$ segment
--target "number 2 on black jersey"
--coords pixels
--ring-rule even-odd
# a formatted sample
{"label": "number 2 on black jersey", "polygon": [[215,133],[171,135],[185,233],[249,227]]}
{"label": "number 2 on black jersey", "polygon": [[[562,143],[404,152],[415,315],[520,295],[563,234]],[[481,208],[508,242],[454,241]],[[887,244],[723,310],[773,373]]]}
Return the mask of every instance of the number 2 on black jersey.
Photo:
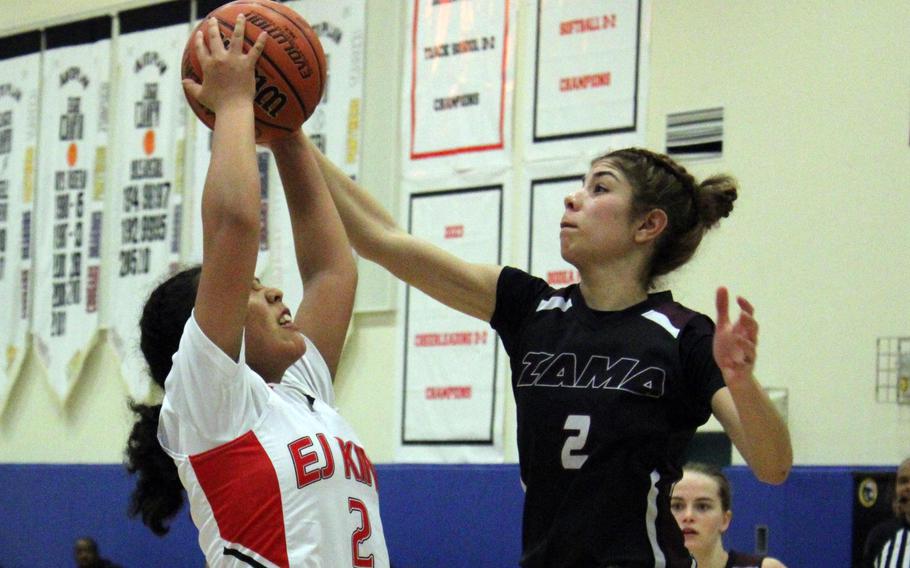
{"label": "number 2 on black jersey", "polygon": [[589,431],[591,419],[589,415],[569,415],[566,420],[563,430],[577,433],[569,436],[563,446],[561,454],[561,459],[564,469],[580,469],[587,459],[589,455],[578,452],[584,448]]}

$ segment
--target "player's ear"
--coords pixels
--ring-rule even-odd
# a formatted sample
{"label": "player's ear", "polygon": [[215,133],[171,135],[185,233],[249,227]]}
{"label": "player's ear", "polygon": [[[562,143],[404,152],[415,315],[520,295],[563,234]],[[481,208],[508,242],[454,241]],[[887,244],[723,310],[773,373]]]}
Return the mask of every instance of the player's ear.
{"label": "player's ear", "polygon": [[635,241],[641,244],[645,244],[655,241],[660,235],[666,227],[668,223],[668,218],[666,212],[661,209],[651,209],[640,217],[636,222],[635,237]]}
{"label": "player's ear", "polygon": [[728,529],[730,525],[732,518],[732,511],[728,510],[723,513],[723,521],[721,525],[721,533],[725,533]]}

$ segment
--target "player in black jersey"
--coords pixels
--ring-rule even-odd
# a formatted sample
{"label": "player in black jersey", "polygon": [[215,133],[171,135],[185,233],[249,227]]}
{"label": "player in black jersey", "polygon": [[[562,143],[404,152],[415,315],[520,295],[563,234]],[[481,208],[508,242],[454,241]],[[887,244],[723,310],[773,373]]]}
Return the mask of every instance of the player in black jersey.
{"label": "player in black jersey", "polygon": [[686,547],[697,561],[699,568],[786,568],[779,560],[765,556],[724,549],[722,537],[729,527],[732,517],[732,494],[729,481],[720,469],[714,466],[693,462],[685,465],[682,478],[674,485],[671,500],[671,509],[683,533]]}
{"label": "player in black jersey", "polygon": [[699,182],[668,157],[637,148],[612,152],[594,160],[579,190],[567,196],[560,234],[562,257],[579,270],[580,283],[558,290],[519,269],[469,263],[406,233],[379,204],[322,156],[319,162],[354,247],[361,255],[452,308],[491,323],[500,336],[510,358],[517,416],[520,469],[525,488],[522,567],[688,567],[693,565],[669,506],[671,485],[680,477],[684,451],[695,430],[713,411],[758,478],[780,484],[789,472],[793,458],[787,428],[753,376],[758,328],[750,303],[739,298],[740,315],[734,322],[729,319],[727,290],[717,291],[718,323],[675,302],[669,292],[648,294],[656,279],[689,261],[706,230],[728,215],[737,194],[734,181],[722,175]]}

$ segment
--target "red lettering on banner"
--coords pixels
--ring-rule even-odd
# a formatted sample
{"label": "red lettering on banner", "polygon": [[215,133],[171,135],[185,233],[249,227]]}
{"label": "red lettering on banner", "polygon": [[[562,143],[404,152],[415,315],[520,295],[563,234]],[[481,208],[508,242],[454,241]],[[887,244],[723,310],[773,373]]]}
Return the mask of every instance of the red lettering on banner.
{"label": "red lettering on banner", "polygon": [[464,225],[450,225],[445,227],[445,239],[460,238],[464,236]]}
{"label": "red lettering on banner", "polygon": [[465,346],[486,344],[488,340],[488,333],[485,329],[481,331],[470,331],[439,333],[419,333],[415,335],[414,342],[415,347]]}
{"label": "red lettering on banner", "polygon": [[595,16],[564,21],[559,23],[560,35],[569,35],[577,33],[582,33],[593,32],[608,29],[615,28],[617,18],[616,14],[610,14],[599,17]]}
{"label": "red lettering on banner", "polygon": [[546,275],[547,283],[551,285],[566,285],[576,283],[580,281],[580,278],[576,270],[567,269],[567,270],[548,271]]}
{"label": "red lettering on banner", "polygon": [[611,83],[611,72],[605,72],[572,77],[565,77],[560,79],[560,91],[565,92],[565,91],[580,90],[595,88],[609,87]]}
{"label": "red lettering on banner", "polygon": [[448,387],[427,387],[425,390],[425,398],[429,400],[448,399],[470,399],[472,396],[472,386],[450,386]]}

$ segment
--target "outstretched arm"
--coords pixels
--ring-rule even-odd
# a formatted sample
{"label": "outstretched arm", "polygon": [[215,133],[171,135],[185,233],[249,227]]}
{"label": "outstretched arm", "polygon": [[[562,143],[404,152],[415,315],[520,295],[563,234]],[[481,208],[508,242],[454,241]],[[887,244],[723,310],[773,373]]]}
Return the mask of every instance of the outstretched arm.
{"label": "outstretched arm", "polygon": [[736,298],[741,311],[736,323],[730,320],[728,310],[728,291],[722,287],[717,290],[716,302],[718,315],[714,341],[714,357],[723,375],[726,385],[715,394],[712,400],[712,410],[735,445],[758,478],[768,483],[778,484],[783,482],[789,474],[793,459],[789,432],[787,427],[753,374],[759,326],[754,318],[754,307],[743,298]]}
{"label": "outstretched arm", "polygon": [[203,258],[201,274],[195,304],[195,317],[202,331],[229,356],[236,360],[239,355],[250,290],[253,282],[259,239],[259,212],[260,188],[255,154],[253,97],[255,92],[254,67],[268,37],[264,31],[247,54],[242,53],[244,22],[243,15],[238,17],[229,48],[224,48],[216,19],[210,19],[204,27],[207,43],[202,31],[197,32],[193,43],[203,71],[203,85],[187,80],[182,84],[187,92],[217,114],[212,141],[212,154],[202,196]]}
{"label": "outstretched arm", "polygon": [[290,216],[297,262],[304,288],[304,296],[295,315],[295,325],[315,343],[334,376],[341,354],[352,311],[357,281],[356,265],[346,234],[304,132],[299,131],[292,137],[271,142],[270,147],[275,156],[287,200]]}
{"label": "outstretched arm", "polygon": [[496,288],[501,267],[467,262],[429,243],[415,237],[400,228],[390,214],[370,195],[310,144],[352,244],[360,255],[381,265],[397,277],[452,308],[488,322],[495,308]]}

